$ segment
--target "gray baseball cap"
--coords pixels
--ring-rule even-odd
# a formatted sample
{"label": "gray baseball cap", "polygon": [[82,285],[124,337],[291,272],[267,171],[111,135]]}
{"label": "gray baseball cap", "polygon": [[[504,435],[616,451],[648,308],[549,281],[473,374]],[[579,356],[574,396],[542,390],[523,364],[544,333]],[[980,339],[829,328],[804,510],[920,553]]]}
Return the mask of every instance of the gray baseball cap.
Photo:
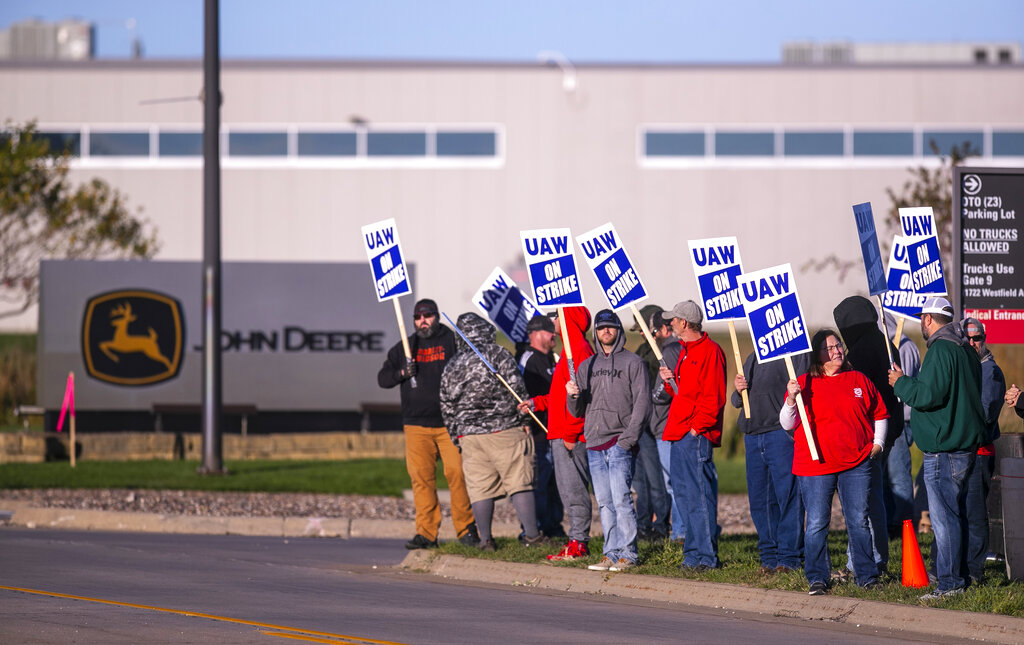
{"label": "gray baseball cap", "polygon": [[663,313],[663,319],[667,321],[673,318],[678,318],[693,324],[699,324],[703,322],[703,313],[698,304],[691,300],[687,300],[678,303],[670,310]]}

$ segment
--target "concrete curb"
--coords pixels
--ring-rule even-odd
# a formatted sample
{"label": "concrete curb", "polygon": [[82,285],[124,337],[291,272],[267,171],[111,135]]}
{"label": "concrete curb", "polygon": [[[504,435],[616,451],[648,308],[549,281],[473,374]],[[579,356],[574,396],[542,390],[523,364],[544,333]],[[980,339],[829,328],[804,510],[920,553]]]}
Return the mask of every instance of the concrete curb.
{"label": "concrete curb", "polygon": [[571,567],[507,562],[439,554],[428,551],[411,551],[400,566],[407,570],[423,572],[455,580],[611,596],[655,602],[665,602],[725,612],[740,612],[765,615],[797,621],[817,621],[839,623],[859,628],[888,632],[897,638],[902,634],[1013,644],[1024,642],[1024,619],[993,614],[956,611],[833,596],[810,597],[804,592],[759,589],[734,585],[622,573],[601,573]]}

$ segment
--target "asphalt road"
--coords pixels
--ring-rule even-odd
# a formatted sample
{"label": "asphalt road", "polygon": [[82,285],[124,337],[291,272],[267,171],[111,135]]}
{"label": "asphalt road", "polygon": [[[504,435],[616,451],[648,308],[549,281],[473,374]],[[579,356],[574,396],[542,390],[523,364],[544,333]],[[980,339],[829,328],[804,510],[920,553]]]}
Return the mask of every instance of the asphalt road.
{"label": "asphalt road", "polygon": [[855,626],[799,624],[752,616],[726,617],[664,605],[549,591],[446,582],[436,577],[393,569],[405,554],[401,540],[280,538],[113,533],[0,528],[0,643],[49,644],[207,643],[232,644],[299,642],[354,643],[745,643],[889,643],[892,637],[859,633]]}

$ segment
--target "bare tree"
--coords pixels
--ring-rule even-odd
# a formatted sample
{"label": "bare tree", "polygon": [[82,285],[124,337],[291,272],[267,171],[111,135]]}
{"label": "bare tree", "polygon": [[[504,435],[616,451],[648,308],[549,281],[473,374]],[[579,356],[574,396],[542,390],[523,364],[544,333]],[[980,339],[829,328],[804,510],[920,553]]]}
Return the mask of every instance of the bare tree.
{"label": "bare tree", "polygon": [[38,136],[34,123],[20,125],[7,122],[0,133],[0,304],[0,319],[22,313],[39,300],[39,261],[43,259],[150,258],[159,250],[155,230],[147,230],[148,223],[137,216],[141,209],[131,212],[122,194],[99,178],[75,186],[68,177],[71,154],[69,150],[51,150],[49,139]]}

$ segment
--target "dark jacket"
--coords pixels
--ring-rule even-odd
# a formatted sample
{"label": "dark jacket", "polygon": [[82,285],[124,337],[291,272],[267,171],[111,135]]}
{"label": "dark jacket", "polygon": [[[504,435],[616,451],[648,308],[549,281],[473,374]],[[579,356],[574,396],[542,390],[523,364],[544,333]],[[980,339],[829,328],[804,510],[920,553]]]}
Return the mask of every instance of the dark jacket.
{"label": "dark jacket", "polygon": [[577,371],[577,383],[581,391],[577,398],[567,398],[568,413],[584,419],[584,432],[588,446],[602,446],[618,436],[617,444],[628,451],[635,446],[646,422],[650,406],[648,395],[649,389],[646,363],[635,354],[624,349],[625,332],[620,328],[618,337],[612,351],[606,355],[599,345],[595,354],[581,363]]}
{"label": "dark jacket", "polygon": [[[650,427],[652,434],[660,440],[662,439],[671,404],[671,399],[665,392],[664,383],[657,371],[652,379]],[[662,353],[665,363],[670,369],[678,363],[682,348],[681,344],[677,338],[672,336],[659,342],[659,347]]]}
{"label": "dark jacket", "polygon": [[[878,311],[870,300],[862,296],[850,296],[837,305],[833,312],[836,325],[847,347],[847,358],[854,369],[866,375],[881,395],[889,416],[886,440],[886,449],[890,448],[903,431],[904,423],[904,410],[888,381],[888,373],[890,369],[889,356],[886,345],[892,346],[878,327],[879,322]],[[900,365],[900,356],[897,348],[892,348],[892,357],[895,364]]]}
{"label": "dark jacket", "polygon": [[[454,438],[464,435],[488,434],[523,425],[523,421],[517,409],[517,401],[513,395],[488,368],[484,362],[462,338],[457,337],[458,351],[446,366],[441,380],[440,397],[441,410],[449,433]],[[487,321],[475,313],[463,313],[457,320],[458,327],[522,400],[528,397],[524,382],[511,354],[495,343],[496,329]]]}
{"label": "dark jacket", "polygon": [[959,325],[949,322],[927,338],[927,349],[919,375],[915,378],[903,376],[896,381],[894,389],[897,396],[913,408],[911,420],[915,442],[922,451],[932,453],[940,452],[973,451],[985,443],[986,434],[981,399],[981,366],[977,352],[973,349]]}
{"label": "dark jacket", "polygon": [[441,376],[447,362],[456,352],[455,334],[448,328],[440,324],[437,332],[430,338],[421,338],[415,333],[409,336],[410,350],[417,365],[416,388],[412,388],[409,379],[402,379],[400,373],[406,362],[402,342],[392,347],[378,375],[378,385],[383,388],[391,388],[400,385],[403,424],[430,427],[444,427],[439,400]]}
{"label": "dark jacket", "polygon": [[[751,419],[746,418],[742,410],[742,397],[738,391],[733,390],[730,399],[733,406],[741,409],[738,421],[739,429],[746,434],[755,435],[781,429],[779,413],[786,397],[786,390],[789,379],[788,369],[784,360],[775,360],[764,363],[757,363],[753,352],[745,358],[743,368],[747,383],[747,388]],[[809,355],[804,353],[792,357],[795,373],[798,377],[808,371]]]}
{"label": "dark jacket", "polygon": [[983,410],[985,418],[987,440],[986,445],[994,442],[1000,436],[999,417],[1004,401],[1004,394],[1006,390],[1005,378],[1001,369],[996,363],[990,350],[986,347],[980,359],[982,374],[982,383],[981,394]]}

